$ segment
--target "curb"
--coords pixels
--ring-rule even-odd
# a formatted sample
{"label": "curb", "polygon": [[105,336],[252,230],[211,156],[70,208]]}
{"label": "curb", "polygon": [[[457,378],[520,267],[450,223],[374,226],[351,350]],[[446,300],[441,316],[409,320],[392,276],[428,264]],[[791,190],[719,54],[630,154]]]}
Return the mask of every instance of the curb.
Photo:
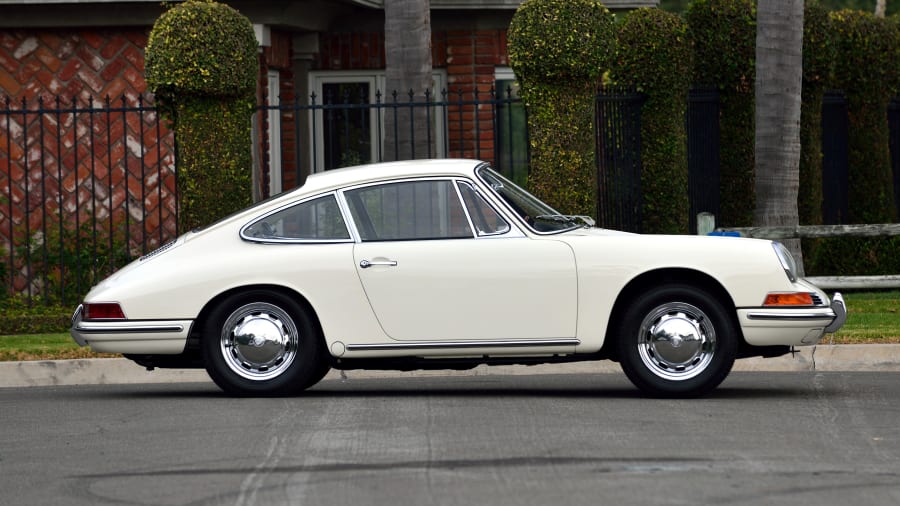
{"label": "curb", "polygon": [[[57,386],[111,384],[167,383],[187,382],[210,382],[209,376],[202,370],[158,369],[150,372],[124,358],[45,361],[0,362],[0,387]],[[900,372],[900,344],[865,344],[861,345],[823,345],[801,348],[795,354],[772,358],[751,358],[738,360],[732,371],[757,372],[823,371],[837,371]],[[439,370],[435,371],[348,371],[342,376],[340,371],[331,370],[325,379],[352,378],[357,379],[376,378],[514,375],[622,373],[619,365],[611,361],[594,361],[563,364],[492,366],[481,365],[466,371]]]}

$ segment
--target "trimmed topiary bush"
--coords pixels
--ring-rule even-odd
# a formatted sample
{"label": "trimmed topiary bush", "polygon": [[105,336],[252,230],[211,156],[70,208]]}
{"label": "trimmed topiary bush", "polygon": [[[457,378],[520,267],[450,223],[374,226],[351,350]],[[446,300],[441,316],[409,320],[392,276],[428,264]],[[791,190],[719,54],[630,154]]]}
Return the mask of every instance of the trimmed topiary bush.
{"label": "trimmed topiary bush", "polygon": [[508,31],[510,63],[521,85],[521,95],[528,114],[528,124],[531,152],[531,172],[527,181],[530,190],[559,211],[570,214],[594,215],[597,206],[596,191],[597,186],[594,139],[594,100],[602,74],[608,66],[615,48],[615,32],[613,16],[598,0],[525,0],[515,13]]}
{"label": "trimmed topiary bush", "polygon": [[721,203],[717,222],[724,226],[751,226],[755,204],[754,155],[755,135],[755,104],[754,100],[756,31],[755,4],[752,0],[693,0],[686,14],[690,35],[695,44],[694,77],[696,84],[717,87],[720,92],[720,199]]}
{"label": "trimmed topiary bush", "polygon": [[251,117],[255,104],[255,94],[258,71],[258,46],[250,21],[231,7],[208,0],[189,0],[171,8],[157,20],[150,34],[146,51],[146,80],[163,114],[173,122],[178,148],[179,229],[183,231],[207,224],[252,203]]}
{"label": "trimmed topiary bush", "polygon": [[693,48],[687,35],[687,25],[679,16],[652,8],[641,8],[626,14],[618,29],[618,54],[610,76],[616,83],[633,88],[645,96],[641,119],[641,186],[643,198],[643,218],[642,231],[646,233],[688,233],[689,225],[688,166],[685,116],[687,96],[692,83]]}

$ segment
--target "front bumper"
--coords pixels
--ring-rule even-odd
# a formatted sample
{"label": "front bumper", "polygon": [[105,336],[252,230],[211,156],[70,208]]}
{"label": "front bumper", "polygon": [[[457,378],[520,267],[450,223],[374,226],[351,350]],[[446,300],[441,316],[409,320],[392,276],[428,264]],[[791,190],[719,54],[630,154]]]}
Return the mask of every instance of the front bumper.
{"label": "front bumper", "polygon": [[183,353],[193,320],[84,320],[82,306],[79,306],[73,315],[70,333],[76,343],[82,346],[90,346],[93,351],[104,353],[145,354],[178,354]]}
{"label": "front bumper", "polygon": [[833,333],[840,329],[846,321],[847,316],[847,312],[845,303],[841,293],[837,291],[832,298],[832,301],[830,307],[835,313],[835,318],[829,326],[825,328],[824,333]]}
{"label": "front bumper", "polygon": [[847,317],[846,305],[841,293],[835,293],[829,305],[797,308],[761,308],[739,309],[738,314],[745,339],[750,345],[758,346],[779,345],[815,345],[825,333],[833,333],[842,327]]}

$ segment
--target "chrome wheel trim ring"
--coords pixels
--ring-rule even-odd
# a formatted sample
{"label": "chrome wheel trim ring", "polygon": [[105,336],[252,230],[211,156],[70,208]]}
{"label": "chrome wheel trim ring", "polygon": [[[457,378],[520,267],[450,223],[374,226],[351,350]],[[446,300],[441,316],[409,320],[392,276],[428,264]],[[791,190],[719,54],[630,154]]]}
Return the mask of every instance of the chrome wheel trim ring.
{"label": "chrome wheel trim ring", "polygon": [[668,302],[651,310],[641,323],[638,339],[638,351],[642,362],[647,369],[656,376],[671,381],[684,381],[695,377],[706,370],[714,358],[716,341],[715,329],[706,314],[699,308],[690,304],[681,302]]}
{"label": "chrome wheel trim ring", "polygon": [[254,381],[265,381],[281,376],[291,365],[297,356],[299,341],[299,332],[293,319],[286,311],[275,305],[263,302],[255,302],[240,307],[233,311],[223,324],[220,339],[220,352],[228,368],[240,377]]}

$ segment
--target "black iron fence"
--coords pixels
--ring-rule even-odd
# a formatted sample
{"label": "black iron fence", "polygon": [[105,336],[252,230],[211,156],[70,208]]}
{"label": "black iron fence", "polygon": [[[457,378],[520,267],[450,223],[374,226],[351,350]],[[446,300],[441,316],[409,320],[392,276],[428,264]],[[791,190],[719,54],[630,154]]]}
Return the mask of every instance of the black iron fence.
{"label": "black iron fence", "polygon": [[[720,200],[720,143],[719,118],[720,112],[718,91],[713,88],[697,88],[690,91],[686,116],[688,143],[688,170],[689,216],[694,217],[703,211],[718,215]],[[689,219],[691,234],[697,234],[695,219]]]}
{"label": "black iron fence", "polygon": [[138,97],[130,101],[124,97],[116,101],[66,102],[59,97],[47,104],[41,97],[34,102],[5,100],[0,107],[0,249],[3,259],[0,275],[4,288],[0,296],[20,295],[30,303],[35,301],[70,304],[88,290],[90,286],[128,261],[174,238],[177,232],[175,226],[174,140],[158,118],[154,107]]}
{"label": "black iron fence", "polygon": [[[277,161],[266,155],[268,145],[264,146],[262,159],[263,197],[267,193],[272,172],[276,170],[293,175],[293,180],[301,182],[304,174],[358,164],[403,159],[456,157],[481,159],[491,162],[495,168],[522,182],[527,174],[529,155],[524,109],[513,88],[482,91],[444,90],[435,94],[428,91],[422,95],[392,93],[387,97],[376,91],[371,97],[362,83],[325,85],[324,96],[310,94],[309,101],[259,105],[262,140],[270,139],[270,132],[276,131],[283,148]],[[401,143],[400,129],[406,131],[411,142]]]}
{"label": "black iron fence", "polygon": [[[16,295],[32,302],[73,304],[97,281],[127,262],[177,237],[175,138],[150,104],[139,98],[72,103],[61,99],[0,102],[0,261],[0,298]],[[377,94],[373,103],[348,89],[323,98],[311,96],[309,102],[259,106],[258,173],[264,195],[271,172],[294,175],[294,184],[302,181],[302,174],[347,165],[400,157],[466,157],[486,160],[518,182],[524,183],[529,163],[525,110],[513,89],[496,92],[445,92],[419,100],[392,95],[386,102]],[[596,138],[599,195],[598,222],[605,227],[641,231],[641,170],[640,119],[642,96],[628,92],[608,92],[598,97]],[[718,96],[714,90],[695,90],[690,93],[687,111],[690,213],[718,212]],[[838,222],[846,213],[846,109],[839,96],[828,95],[823,105],[825,194],[827,201],[840,203],[825,219]],[[403,111],[418,111],[424,119],[387,122],[397,128],[410,128],[414,138],[425,139],[424,148],[412,146],[407,154],[399,144],[384,150],[386,116],[402,117]],[[900,103],[895,99],[889,111],[895,194],[900,202]],[[281,151],[267,158],[267,138],[278,139]]]}
{"label": "black iron fence", "polygon": [[629,231],[640,231],[642,217],[641,166],[641,107],[645,99],[641,94],[628,90],[609,90],[597,96],[595,129],[596,137],[596,156],[598,191],[598,205],[596,216],[598,225],[608,228]]}

